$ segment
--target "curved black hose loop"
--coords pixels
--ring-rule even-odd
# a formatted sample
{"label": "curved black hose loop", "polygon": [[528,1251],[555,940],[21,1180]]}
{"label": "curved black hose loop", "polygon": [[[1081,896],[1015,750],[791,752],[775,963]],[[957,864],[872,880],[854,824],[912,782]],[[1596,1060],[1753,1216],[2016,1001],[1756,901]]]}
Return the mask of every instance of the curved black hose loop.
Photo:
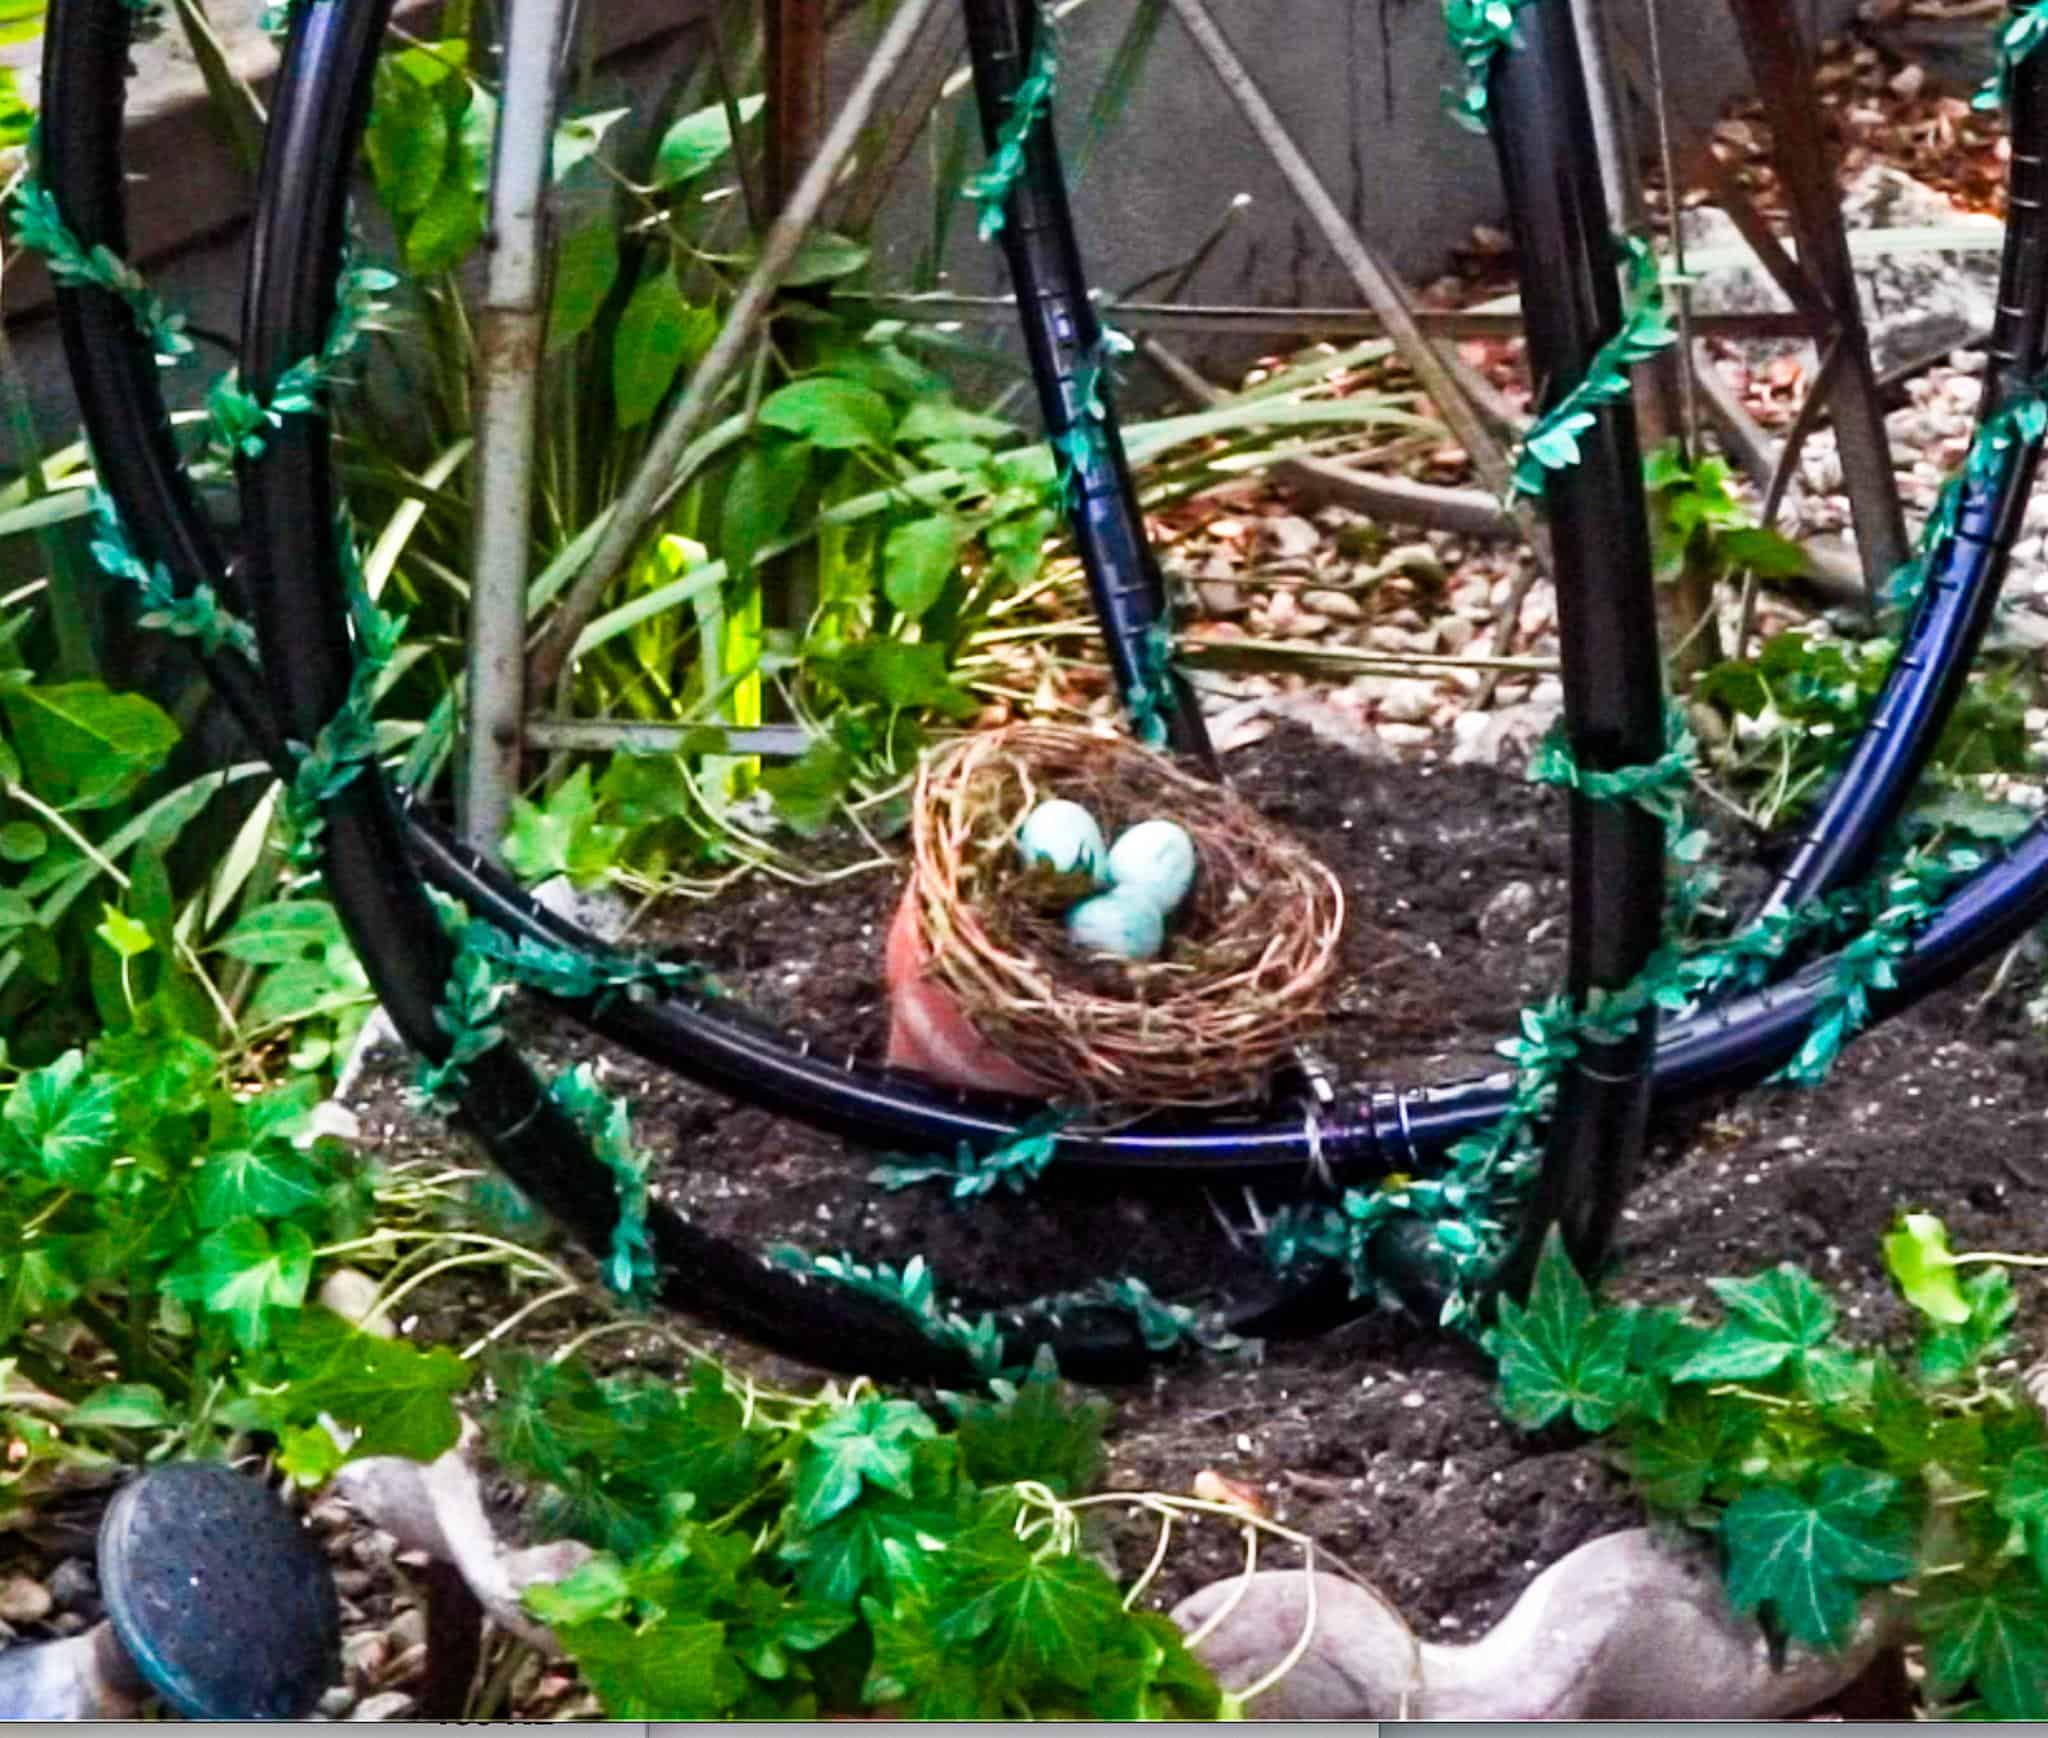
{"label": "curved black hose loop", "polygon": [[[266,396],[291,362],[316,350],[327,328],[344,236],[347,190],[390,0],[315,0],[297,13],[273,107],[251,249],[243,349],[248,390]],[[299,417],[272,432],[261,455],[240,464],[251,592],[274,728],[289,742],[311,742],[346,702],[355,659],[335,537],[338,503],[324,418]],[[647,1211],[665,1304],[704,1315],[759,1343],[839,1369],[964,1381],[972,1373],[963,1352],[931,1341],[895,1306],[830,1284],[817,1284],[702,1230],[658,1200]],[[403,843],[400,821],[380,769],[371,763],[325,805],[324,876],[343,923],[393,1023],[411,1046],[437,1060],[448,1052],[437,1016],[453,955]],[[619,1211],[609,1173],[509,1044],[501,1043],[466,1066],[461,1115],[509,1177],[591,1248],[605,1248]],[[1105,1379],[1130,1377],[1157,1359],[1136,1325],[1115,1310],[1082,1303],[1058,1315],[997,1311],[997,1325],[1014,1344],[1049,1343],[1070,1374]],[[1356,1307],[1339,1286],[1311,1281],[1271,1286],[1233,1312],[1227,1327],[1251,1335],[1306,1331]]]}
{"label": "curved black hose loop", "polygon": [[[2040,462],[2041,443],[2031,440],[2004,457],[1986,482],[1965,478],[1955,533],[1934,560],[1867,723],[1767,897],[1764,911],[1790,911],[1853,883],[1869,872],[1933,752],[1991,621]],[[2048,345],[2048,56],[2034,54],[2021,64],[2013,77],[2009,103],[2009,206],[1999,294],[1977,422],[1979,431],[2019,393],[2038,390]]]}
{"label": "curved black hose loop", "polygon": [[[829,1058],[685,995],[634,999],[560,1002],[594,1030],[709,1087],[874,1144],[947,1151],[960,1139],[986,1150],[1014,1134],[1025,1113],[1006,1102],[947,1093],[873,1068]],[[96,290],[59,288],[66,346],[97,468],[146,559],[165,562],[180,590],[223,580],[219,552],[176,459],[154,362],[125,307]],[[120,0],[64,0],[51,14],[44,82],[43,174],[71,226],[87,242],[124,247],[120,131],[130,16]],[[1290,1190],[1311,1180],[1312,1143],[1300,1122],[1253,1115],[1101,1133],[1069,1132],[1050,1178],[1073,1174],[1138,1186],[1249,1183]],[[1390,1168],[1427,1173],[1451,1143],[1496,1121],[1509,1100],[1506,1080],[1493,1077],[1427,1091],[1362,1090],[1353,1105],[1324,1119],[1319,1136],[1330,1174],[1344,1182],[1367,1181]],[[1667,1028],[1657,1051],[1656,1092],[1665,1101],[1747,1084],[1772,1072],[1797,1050],[1831,968],[1822,959],[1785,985]],[[2048,837],[2037,831],[1956,894],[1901,961],[1901,989],[1874,998],[1883,1015],[1962,974],[2048,912]],[[594,937],[554,915],[419,814],[408,814],[409,846],[432,883],[520,938],[603,953]],[[252,668],[228,653],[205,659],[210,676],[252,736],[287,777],[292,769]],[[1275,1334],[1309,1328],[1336,1312],[1326,1293],[1240,1330]]]}

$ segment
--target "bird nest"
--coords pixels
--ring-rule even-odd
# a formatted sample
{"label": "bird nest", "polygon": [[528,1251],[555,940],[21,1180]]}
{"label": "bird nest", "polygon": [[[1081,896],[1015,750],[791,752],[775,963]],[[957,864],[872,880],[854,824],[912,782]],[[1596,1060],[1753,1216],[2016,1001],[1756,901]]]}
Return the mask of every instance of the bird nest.
{"label": "bird nest", "polygon": [[[951,991],[977,1035],[1054,1090],[1097,1103],[1204,1106],[1256,1096],[1296,1043],[1323,1019],[1331,991],[1345,909],[1341,885],[1305,847],[1224,788],[1189,775],[1165,757],[1123,741],[1060,725],[1024,724],[964,737],[928,757],[920,772],[914,809],[912,881],[907,896],[930,978]],[[1185,827],[1197,850],[1197,876],[1157,961],[1134,963],[1087,953],[1068,939],[1064,913],[1091,889],[1085,877],[1023,866],[1016,842],[1021,822],[1039,802],[1055,796],[1082,803],[1110,837],[1143,818],[1166,817]]]}

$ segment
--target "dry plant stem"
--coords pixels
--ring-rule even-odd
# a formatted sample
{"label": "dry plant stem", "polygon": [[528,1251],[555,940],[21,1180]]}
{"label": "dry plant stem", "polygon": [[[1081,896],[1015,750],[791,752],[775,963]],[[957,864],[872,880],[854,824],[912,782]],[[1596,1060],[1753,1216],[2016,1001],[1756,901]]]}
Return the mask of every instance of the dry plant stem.
{"label": "dry plant stem", "polygon": [[[1373,338],[1385,331],[1380,317],[1370,309],[1325,307],[1273,308],[1227,304],[1178,304],[1113,297],[1097,302],[1099,314],[1122,329],[1239,335],[1270,332],[1323,340]],[[900,294],[845,292],[834,299],[868,309],[877,317],[924,322],[960,322],[1002,327],[1015,322],[1015,301],[1009,296],[925,292]],[[1432,340],[1517,337],[1524,329],[1520,312],[1488,304],[1464,309],[1413,308],[1414,325]],[[1695,314],[1694,327],[1697,336],[1732,339],[1794,339],[1809,336],[1811,324],[1795,312],[1762,311]]]}
{"label": "dry plant stem", "polygon": [[1873,609],[1884,582],[1911,555],[1840,206],[1840,187],[1812,98],[1814,71],[1805,35],[1787,0],[1730,0],[1749,63],[1771,116],[1773,152],[1803,261],[1815,272],[1830,304],[1845,358],[1829,404],[1862,561],[1868,605]]}
{"label": "dry plant stem", "polygon": [[485,290],[477,326],[475,574],[470,597],[462,806],[462,838],[479,852],[496,856],[519,784],[525,698],[523,682],[526,597],[531,569],[534,472],[546,320],[545,192],[551,147],[556,69],[565,47],[573,0],[524,0],[509,10],[505,44],[506,82],[492,165]]}
{"label": "dry plant stem", "polygon": [[[1504,512],[1498,499],[1480,490],[1446,488],[1370,473],[1328,459],[1302,457],[1280,460],[1270,474],[1314,505],[1341,505],[1372,516],[1473,536],[1508,537],[1516,535],[1518,527]],[[1156,338],[1142,335],[1135,339],[1139,353],[1197,407],[1210,408],[1226,403],[1228,396]],[[1538,526],[1545,539],[1544,559],[1547,566],[1547,531]]]}
{"label": "dry plant stem", "polygon": [[[1838,334],[1823,352],[1820,366],[1788,429],[1760,506],[1759,523],[1764,530],[1772,530],[1797,468],[1803,448],[1819,420],[1843,352]],[[1745,576],[1734,656],[1739,660],[1746,657],[1759,587],[1758,575],[1753,568]]]}
{"label": "dry plant stem", "polygon": [[758,260],[735,299],[716,338],[663,423],[617,505],[603,535],[539,639],[528,666],[528,689],[535,694],[548,692],[565,669],[574,643],[606,589],[627,567],[646,537],[658,504],[673,483],[678,462],[703,427],[730,377],[749,355],[787,271],[823,209],[843,165],[857,146],[893,74],[909,53],[936,0],[901,0],[871,57],[789,199],[770,226]]}
{"label": "dry plant stem", "polygon": [[[1510,477],[1509,455],[1491,435],[1418,325],[1406,293],[1393,274],[1357,234],[1217,26],[1203,0],[1168,0],[1177,16],[1385,328],[1488,489],[1505,497]],[[1534,547],[1541,524],[1528,502],[1518,500],[1510,513],[1516,528]]]}

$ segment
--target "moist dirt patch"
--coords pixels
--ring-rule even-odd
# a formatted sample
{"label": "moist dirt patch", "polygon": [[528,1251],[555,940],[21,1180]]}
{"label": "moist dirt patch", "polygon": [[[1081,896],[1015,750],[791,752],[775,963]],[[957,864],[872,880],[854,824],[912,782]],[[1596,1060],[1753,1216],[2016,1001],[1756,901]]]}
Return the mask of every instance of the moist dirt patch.
{"label": "moist dirt patch", "polygon": [[[1527,1437],[1499,1419],[1486,1363],[1466,1344],[1401,1320],[1367,1315],[1324,1338],[1172,1363],[1135,1387],[1111,1391],[1111,1484],[1186,1495],[1205,1468],[1253,1489],[1275,1519],[1306,1531],[1390,1596],[1424,1636],[1449,1642],[1483,1633],[1542,1568],[1581,1542],[1644,1518],[1595,1448],[1562,1436]],[[1880,1263],[1879,1239],[1899,1209],[1938,1212],[1959,1249],[2048,1250],[2048,1065],[2014,987],[1988,999],[1982,972],[1859,1039],[1818,1090],[1762,1089],[1665,1119],[1625,1210],[1610,1285],[1620,1297],[1709,1303],[1705,1280],[1797,1261],[1831,1288],[1851,1333],[1877,1340],[1909,1331]],[[1369,761],[1290,726],[1227,761],[1231,782],[1267,816],[1298,832],[1343,881],[1350,904],[1340,1000],[1319,1047],[1343,1081],[1415,1084],[1487,1070],[1518,1009],[1562,980],[1567,879],[1563,804],[1498,770]],[[867,1179],[879,1156],[664,1075],[535,1008],[513,1030],[544,1069],[600,1057],[605,1084],[626,1094],[664,1195],[709,1228],[760,1247],[784,1244],[899,1264],[921,1254],[969,1310],[1133,1272],[1176,1301],[1217,1302],[1261,1271],[1244,1194],[1122,1197],[1046,1181],[1034,1193],[955,1204],[935,1185],[891,1194]],[[638,939],[684,950],[748,1006],[835,1051],[878,1060],[887,1036],[881,953],[903,873],[899,864],[798,886],[757,875],[708,902],[673,902],[645,917]],[[387,1162],[448,1152],[454,1136],[405,1107],[409,1062],[390,1052],[373,1061],[351,1099],[368,1150]],[[1148,1598],[1163,1607],[1244,1563],[1240,1539],[1220,1525],[1181,1531]],[[489,1279],[465,1279],[417,1302],[409,1331],[462,1345],[513,1306]],[[652,1329],[594,1340],[591,1355],[675,1369],[672,1341]],[[677,1319],[673,1325],[767,1379],[801,1383],[807,1374]],[[1155,1534],[1135,1521],[1114,1531],[1127,1574],[1142,1568]],[[560,1310],[521,1325],[515,1337],[552,1347],[576,1328]],[[2022,1271],[2020,1334],[2039,1344],[2040,1284]],[[819,861],[848,861],[847,842],[825,841]]]}

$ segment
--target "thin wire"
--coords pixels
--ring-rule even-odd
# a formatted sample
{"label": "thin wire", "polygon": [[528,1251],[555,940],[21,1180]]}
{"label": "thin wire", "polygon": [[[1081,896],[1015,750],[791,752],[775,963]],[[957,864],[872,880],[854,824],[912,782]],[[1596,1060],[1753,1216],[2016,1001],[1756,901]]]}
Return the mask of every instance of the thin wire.
{"label": "thin wire", "polygon": [[1691,289],[1686,272],[1681,203],[1672,138],[1657,0],[1644,0],[1661,168],[1665,184],[1669,244],[1674,275],[1680,343],[1681,412],[1686,453],[1695,455],[1699,449],[1699,423],[1694,370],[1696,363],[1693,345]]}

